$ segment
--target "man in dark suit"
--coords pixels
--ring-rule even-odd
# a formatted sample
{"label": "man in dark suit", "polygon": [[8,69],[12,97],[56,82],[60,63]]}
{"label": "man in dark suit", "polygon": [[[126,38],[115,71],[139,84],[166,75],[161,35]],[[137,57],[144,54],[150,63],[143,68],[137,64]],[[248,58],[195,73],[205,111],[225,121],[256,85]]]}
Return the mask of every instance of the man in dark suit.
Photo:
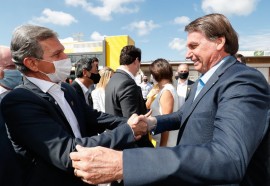
{"label": "man in dark suit", "polygon": [[[70,73],[71,67],[71,61],[64,52],[64,48],[57,38],[57,34],[48,28],[31,25],[23,25],[15,29],[12,37],[11,48],[13,60],[17,67],[24,75],[24,82],[22,86],[17,87],[5,96],[1,104],[1,109],[9,132],[9,136],[24,168],[24,180],[27,185],[64,185],[68,186],[85,185],[82,181],[74,175],[71,161],[69,157],[69,153],[75,150],[76,144],[91,147],[100,145],[116,149],[121,149],[125,148],[127,144],[134,143],[137,138],[146,133],[146,129],[147,125],[142,123],[138,126],[132,124],[130,119],[126,125],[127,119],[114,116],[96,111],[89,106],[78,96],[73,88],[68,83],[63,83]],[[109,128],[111,130],[94,137],[99,129],[101,129]]]}
{"label": "man in dark suit", "polygon": [[[126,185],[225,185],[262,186],[270,185],[269,165],[269,134],[269,122],[267,117],[270,105],[270,90],[267,81],[259,71],[238,62],[234,56],[238,49],[238,38],[237,34],[226,17],[220,14],[209,14],[194,20],[185,27],[187,34],[187,50],[186,57],[194,62],[194,68],[203,75],[196,81],[188,99],[179,111],[171,114],[154,117],[139,116],[139,118],[148,122],[150,130],[156,134],[167,130],[180,129],[177,146],[170,148],[160,148],[152,149],[146,148],[128,149],[120,153],[111,149],[100,147],[88,148],[78,147],[78,152],[71,153],[71,157],[78,176],[88,183],[97,183],[104,180],[123,179]],[[102,152],[98,160],[93,158]],[[114,157],[112,161],[107,157]]]}
{"label": "man in dark suit", "polygon": [[[141,89],[136,83],[134,79],[136,75],[140,68],[141,58],[141,50],[132,45],[127,45],[122,48],[120,55],[120,66],[111,78],[107,85],[105,89],[105,112],[111,114],[118,116],[125,117],[129,117],[135,113],[139,115],[142,114],[146,114],[147,110],[146,107],[145,102],[142,95]],[[136,143],[142,147],[153,147],[147,136],[143,136],[143,138]]]}
{"label": "man in dark suit", "polygon": [[178,67],[177,72],[177,76],[175,76],[176,80],[176,83],[175,88],[176,88],[179,99],[179,108],[183,105],[185,101],[188,97],[190,93],[191,88],[194,83],[194,81],[189,80],[188,75],[189,77],[189,68],[188,64],[180,64]]}
{"label": "man in dark suit", "polygon": [[[0,157],[0,186],[18,186],[23,185],[22,178],[22,171],[19,163],[16,158],[16,154],[8,137],[6,129],[5,122],[0,111],[0,150],[1,148]],[[5,95],[16,86],[22,83],[22,77],[20,72],[16,69],[15,65],[12,61],[10,49],[4,46],[0,46],[0,103]]]}
{"label": "man in dark suit", "polygon": [[93,90],[94,84],[96,84],[99,82],[100,78],[100,76],[98,72],[98,59],[96,58],[82,58],[76,62],[75,69],[75,73],[76,79],[72,82],[71,86],[73,86],[81,98],[86,101],[87,104],[93,107],[93,103],[91,95],[91,91]]}

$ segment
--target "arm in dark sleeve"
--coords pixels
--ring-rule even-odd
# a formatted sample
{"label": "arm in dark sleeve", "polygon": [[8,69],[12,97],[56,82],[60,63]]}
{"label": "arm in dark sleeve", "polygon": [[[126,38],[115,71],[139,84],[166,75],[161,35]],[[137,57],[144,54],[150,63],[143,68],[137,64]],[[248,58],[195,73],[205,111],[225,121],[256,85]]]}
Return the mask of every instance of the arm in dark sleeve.
{"label": "arm in dark sleeve", "polygon": [[[246,71],[248,72],[236,73],[226,78],[226,83],[224,81],[218,85],[218,102],[218,110],[213,110],[205,105],[200,105],[200,109],[204,108],[206,109],[197,111],[202,113],[204,111],[215,113],[212,118],[192,117],[191,122],[186,125],[195,125],[206,121],[213,122],[213,132],[210,140],[202,143],[193,143],[179,144],[173,148],[139,149],[128,149],[123,151],[123,168],[125,185],[177,185],[186,184],[193,185],[198,184],[209,185],[239,183],[243,179],[250,161],[254,153],[264,137],[268,124],[266,120],[270,102],[269,97],[269,88],[263,76],[254,71]],[[188,134],[195,137],[197,135],[206,135],[199,133]],[[213,99],[205,96],[203,99]],[[170,121],[170,117],[167,121]]]}
{"label": "arm in dark sleeve", "polygon": [[98,136],[90,137],[76,138],[74,137],[70,128],[66,121],[48,101],[24,89],[15,89],[2,100],[1,106],[8,128],[12,141],[15,142],[17,146],[31,153],[35,157],[41,158],[51,164],[63,170],[73,171],[69,154],[70,152],[75,151],[75,146],[78,144],[89,147],[99,146],[98,145],[116,149],[121,149],[126,144],[134,142],[134,137],[131,128],[127,125],[122,125],[118,127],[110,132],[106,132]]}
{"label": "arm in dark sleeve", "polygon": [[144,102],[142,99],[142,95],[140,87],[139,88],[133,80],[129,80],[122,83],[120,87],[118,92],[117,93],[120,103],[123,116],[128,118],[129,117],[133,114],[135,113],[139,115],[141,114],[145,114],[146,112],[146,107]]}

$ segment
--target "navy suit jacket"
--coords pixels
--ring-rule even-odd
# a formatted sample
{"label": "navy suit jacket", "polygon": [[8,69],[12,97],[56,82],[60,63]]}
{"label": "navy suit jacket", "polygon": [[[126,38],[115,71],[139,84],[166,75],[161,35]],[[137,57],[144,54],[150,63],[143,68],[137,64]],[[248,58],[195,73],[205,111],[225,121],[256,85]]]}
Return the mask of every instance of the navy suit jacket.
{"label": "navy suit jacket", "polygon": [[[132,78],[131,78],[129,74],[122,70],[118,69],[114,74],[107,85],[105,89],[105,112],[117,116],[125,117],[129,117],[133,114],[135,113],[139,115],[144,114],[146,114],[147,111],[144,99],[143,98],[141,89]],[[149,141],[148,136],[145,135],[137,142],[138,146],[143,147],[153,147],[152,143]]]}
{"label": "navy suit jacket", "polygon": [[[81,86],[74,80],[71,85],[75,90],[78,94],[80,98],[84,100],[85,102],[85,98],[84,93]],[[88,97],[88,99],[89,105],[93,107],[93,101],[91,95],[91,91]]]}
{"label": "navy suit jacket", "polygon": [[269,141],[261,143],[269,135],[265,135],[269,125],[269,121],[267,121],[267,113],[269,109],[270,99],[270,93],[268,84],[263,76],[259,71],[237,62],[234,57],[230,57],[218,68],[195,99],[194,98],[198,81],[196,81],[189,97],[181,109],[174,113],[167,115],[157,116],[157,126],[154,132],[159,133],[167,130],[180,129],[178,143],[175,147],[169,148],[145,149],[132,149],[124,150],[123,156],[124,166],[124,179],[125,185],[194,185],[198,184],[205,185],[222,185],[220,184],[249,185],[269,185],[269,181],[270,177],[269,173],[269,149]]}
{"label": "navy suit jacket", "polygon": [[[22,170],[16,157],[16,154],[8,137],[6,129],[4,120],[1,113],[0,114],[0,150],[1,148],[0,157],[0,185],[3,186],[19,186],[23,185],[22,176]],[[0,102],[1,100],[3,98],[0,98]]]}
{"label": "navy suit jacket", "polygon": [[[1,104],[2,112],[8,128],[9,134],[16,152],[21,157],[20,162],[24,168],[24,177],[27,184],[35,186],[40,185],[63,185],[68,186],[85,185],[80,179],[74,176],[71,159],[69,157],[70,152],[75,151],[75,146],[79,144],[86,147],[103,146],[118,149],[123,149],[128,144],[134,142],[133,132],[127,124],[125,118],[116,117],[105,113],[98,112],[86,104],[83,100],[79,98],[74,89],[66,83],[62,83],[62,88],[66,99],[74,113],[78,121],[82,138],[75,138],[71,128],[64,114],[53,98],[48,94],[44,93],[35,85],[26,79],[23,85],[15,89],[5,96]],[[97,131],[101,128],[107,128],[112,130],[97,136]]]}

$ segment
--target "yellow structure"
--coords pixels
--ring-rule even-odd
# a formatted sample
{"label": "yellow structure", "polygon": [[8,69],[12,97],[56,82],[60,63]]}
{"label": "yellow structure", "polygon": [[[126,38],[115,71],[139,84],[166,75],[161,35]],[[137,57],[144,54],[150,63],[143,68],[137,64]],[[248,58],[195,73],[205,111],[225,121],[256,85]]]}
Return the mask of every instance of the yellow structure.
{"label": "yellow structure", "polygon": [[74,41],[66,41],[60,42],[64,45],[65,49],[65,53],[71,58],[72,63],[76,63],[77,61],[83,57],[97,57],[99,60],[99,64],[101,68],[104,66],[108,66],[113,69],[116,70],[116,68],[120,65],[119,60],[120,53],[122,48],[127,45],[133,45],[136,43],[127,35],[123,35],[119,36],[109,36],[105,37],[105,39],[101,41],[82,42]]}
{"label": "yellow structure", "polygon": [[135,43],[128,35],[124,35],[122,36],[110,36],[105,38],[106,50],[106,66],[108,66],[113,69],[116,70],[116,69],[120,64],[119,59],[121,50],[124,46],[129,45],[135,45]]}

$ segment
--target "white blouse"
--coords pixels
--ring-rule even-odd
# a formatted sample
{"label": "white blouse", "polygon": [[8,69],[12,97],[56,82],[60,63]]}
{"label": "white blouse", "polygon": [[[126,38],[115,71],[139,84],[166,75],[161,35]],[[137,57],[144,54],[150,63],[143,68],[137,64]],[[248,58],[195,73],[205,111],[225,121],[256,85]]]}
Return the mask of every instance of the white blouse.
{"label": "white blouse", "polygon": [[[155,99],[152,103],[151,106],[152,112],[152,116],[162,115],[162,109],[160,105],[160,98],[163,93],[165,90],[169,90],[171,93],[173,97],[174,101],[173,112],[177,111],[179,108],[179,104],[177,92],[172,84],[168,83],[169,84],[165,84],[163,88],[158,94]],[[169,135],[168,139],[167,144],[166,146],[170,147],[174,147],[176,144],[178,133],[179,130],[172,130],[174,131],[169,131]],[[160,146],[160,142],[161,134],[158,134],[151,137],[157,142],[156,147]]]}

